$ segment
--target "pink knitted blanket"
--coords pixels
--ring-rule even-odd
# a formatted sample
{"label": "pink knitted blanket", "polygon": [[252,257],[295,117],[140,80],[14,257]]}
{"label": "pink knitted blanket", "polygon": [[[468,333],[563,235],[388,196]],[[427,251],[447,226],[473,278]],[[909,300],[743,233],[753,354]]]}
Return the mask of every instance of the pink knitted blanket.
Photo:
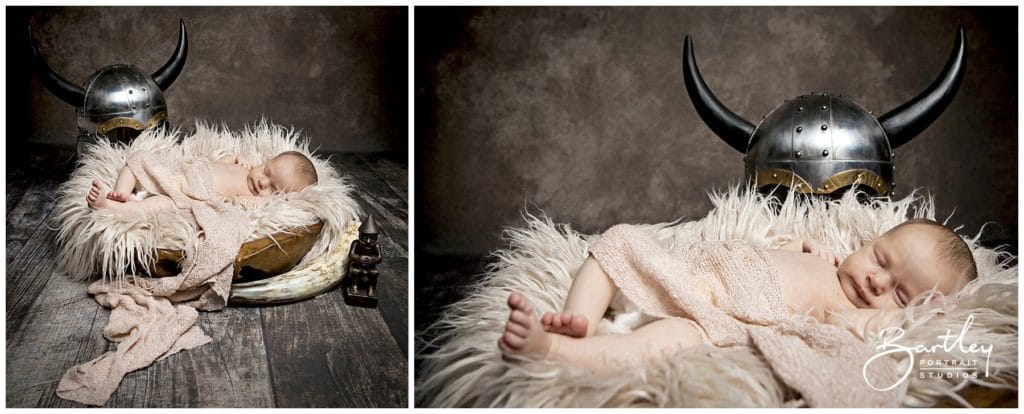
{"label": "pink knitted blanket", "polygon": [[127,281],[96,281],[87,288],[101,305],[111,308],[111,314],[103,335],[109,340],[118,343],[117,348],[93,360],[67,370],[57,388],[58,397],[92,405],[103,405],[127,373],[150,365],[156,360],[211,341],[195,323],[198,318],[197,309],[206,311],[219,310],[225,306],[230,292],[233,262],[246,236],[248,219],[238,207],[226,203],[214,192],[208,163],[202,160],[172,161],[161,159],[152,153],[140,152],[130,157],[127,164],[145,191],[170,197],[178,210],[193,217],[200,231],[197,240],[187,246],[180,275],[166,278],[150,278],[135,276]]}
{"label": "pink knitted blanket", "polygon": [[870,345],[843,328],[790,317],[784,305],[776,267],[767,252],[737,241],[703,243],[684,249],[668,251],[642,229],[627,225],[618,225],[608,230],[590,247],[590,251],[626,297],[637,305],[642,312],[656,317],[692,319],[703,328],[705,342],[721,347],[745,347],[762,355],[779,378],[799,393],[810,407],[896,407],[906,385],[882,392],[871,388],[865,380],[865,376],[874,384],[895,384],[898,378],[895,360],[883,357],[869,364],[867,371],[862,373],[865,364],[875,353]]}

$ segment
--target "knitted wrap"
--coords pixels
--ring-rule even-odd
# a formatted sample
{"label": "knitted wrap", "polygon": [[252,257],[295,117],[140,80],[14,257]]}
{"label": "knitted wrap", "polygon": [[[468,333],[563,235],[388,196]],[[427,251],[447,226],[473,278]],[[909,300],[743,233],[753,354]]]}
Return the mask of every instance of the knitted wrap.
{"label": "knitted wrap", "polygon": [[[739,241],[701,242],[668,250],[661,246],[647,230],[629,225],[617,225],[608,230],[588,249],[624,295],[645,314],[663,318],[683,318],[695,321],[703,330],[703,340],[719,347],[753,347],[763,354],[777,376],[803,395],[803,399],[812,407],[897,407],[904,388],[885,391],[874,390],[862,379],[861,370],[874,353],[870,345],[840,327],[790,317],[783,303],[779,276],[774,262],[766,251]],[[872,384],[895,384],[896,361],[890,358],[880,358],[868,366],[867,375]]]}

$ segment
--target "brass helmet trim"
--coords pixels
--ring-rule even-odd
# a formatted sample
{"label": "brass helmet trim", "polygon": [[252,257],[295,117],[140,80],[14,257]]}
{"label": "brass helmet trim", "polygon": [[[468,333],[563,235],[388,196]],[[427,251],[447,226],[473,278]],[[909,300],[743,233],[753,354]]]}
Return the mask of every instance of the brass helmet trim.
{"label": "brass helmet trim", "polygon": [[116,117],[105,121],[98,127],[97,132],[104,135],[114,129],[117,128],[123,127],[141,131],[155,126],[167,119],[168,115],[167,111],[161,111],[153,116],[146,124],[132,118],[124,117]]}
{"label": "brass helmet trim", "polygon": [[759,171],[756,176],[755,187],[760,188],[771,185],[779,185],[792,188],[796,192],[820,195],[832,194],[835,190],[852,185],[862,185],[872,188],[878,195],[887,195],[891,185],[877,174],[865,169],[853,169],[839,172],[829,177],[821,186],[812,192],[810,184],[804,179],[792,171],[778,168],[770,168]]}

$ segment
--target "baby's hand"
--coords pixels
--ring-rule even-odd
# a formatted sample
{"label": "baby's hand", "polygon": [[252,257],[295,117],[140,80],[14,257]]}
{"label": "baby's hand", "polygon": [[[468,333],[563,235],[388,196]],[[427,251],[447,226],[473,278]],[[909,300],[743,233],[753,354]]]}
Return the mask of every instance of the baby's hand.
{"label": "baby's hand", "polygon": [[810,239],[804,239],[802,245],[802,251],[806,253],[817,255],[834,266],[838,267],[842,260],[839,255],[835,254],[835,252],[818,242]]}
{"label": "baby's hand", "polygon": [[243,167],[247,169],[251,169],[252,167],[251,163],[247,159],[240,155],[236,155],[234,162],[234,163]]}

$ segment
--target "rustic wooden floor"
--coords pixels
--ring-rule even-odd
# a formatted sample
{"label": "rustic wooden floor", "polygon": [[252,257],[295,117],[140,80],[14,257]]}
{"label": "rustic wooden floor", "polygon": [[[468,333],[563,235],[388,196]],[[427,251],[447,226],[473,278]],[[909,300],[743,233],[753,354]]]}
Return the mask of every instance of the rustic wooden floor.
{"label": "rustic wooden floor", "polygon": [[[200,312],[200,327],[215,340],[195,349],[184,351],[126,376],[106,406],[111,407],[407,407],[408,220],[407,165],[405,154],[333,154],[331,161],[356,184],[354,196],[366,212],[374,214],[383,228],[381,239],[384,261],[380,266],[379,305],[374,309],[345,306],[339,289],[306,301],[273,307],[228,307],[219,312]],[[66,369],[95,358],[115,347],[101,336],[109,314],[86,293],[86,283],[75,282],[55,272],[55,232],[51,229],[56,190],[74,168],[74,148],[35,146],[28,151],[8,152],[6,177],[7,235],[7,346],[6,351],[7,407],[82,407],[55,395],[56,386]]]}

